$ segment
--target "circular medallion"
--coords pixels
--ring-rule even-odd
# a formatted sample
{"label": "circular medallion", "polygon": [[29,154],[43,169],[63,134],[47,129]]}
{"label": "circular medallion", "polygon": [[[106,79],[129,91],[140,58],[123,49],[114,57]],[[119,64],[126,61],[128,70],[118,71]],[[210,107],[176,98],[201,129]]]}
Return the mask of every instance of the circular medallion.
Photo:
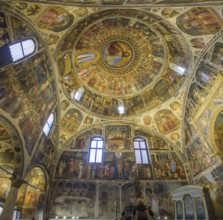
{"label": "circular medallion", "polygon": [[128,66],[132,61],[134,56],[133,49],[128,42],[126,42],[122,40],[113,40],[106,44],[102,52],[102,58],[106,65],[107,65],[112,68],[122,68]]}

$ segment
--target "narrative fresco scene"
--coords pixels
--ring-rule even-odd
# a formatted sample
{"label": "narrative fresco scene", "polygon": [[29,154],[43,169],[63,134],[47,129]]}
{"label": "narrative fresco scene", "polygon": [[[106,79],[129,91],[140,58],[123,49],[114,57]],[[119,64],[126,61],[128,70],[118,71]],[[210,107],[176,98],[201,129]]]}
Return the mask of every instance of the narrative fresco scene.
{"label": "narrative fresco scene", "polygon": [[58,219],[113,220],[191,219],[223,220],[223,0],[217,0],[34,0],[2,0],[0,4],[0,220],[54,220]]}

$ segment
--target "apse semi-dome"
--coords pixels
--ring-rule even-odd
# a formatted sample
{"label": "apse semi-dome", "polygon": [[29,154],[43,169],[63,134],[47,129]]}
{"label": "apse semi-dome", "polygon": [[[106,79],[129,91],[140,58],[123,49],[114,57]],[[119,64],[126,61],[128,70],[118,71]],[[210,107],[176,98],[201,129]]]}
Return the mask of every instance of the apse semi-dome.
{"label": "apse semi-dome", "polygon": [[119,116],[118,106],[121,101],[125,109],[124,113],[126,116],[145,112],[155,108],[177,94],[182,86],[189,70],[189,66],[191,55],[189,48],[182,34],[172,25],[160,17],[154,15],[147,11],[133,10],[108,10],[98,12],[84,19],[75,26],[71,28],[61,41],[58,47],[58,64],[61,75],[61,79],[66,95],[73,103],[83,107],[86,111],[105,116]]}

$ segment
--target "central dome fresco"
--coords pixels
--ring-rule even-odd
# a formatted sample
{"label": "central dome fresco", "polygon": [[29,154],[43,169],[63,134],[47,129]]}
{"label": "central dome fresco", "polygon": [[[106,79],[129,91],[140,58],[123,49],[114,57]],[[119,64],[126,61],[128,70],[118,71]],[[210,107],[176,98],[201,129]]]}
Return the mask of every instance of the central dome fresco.
{"label": "central dome fresco", "polygon": [[[130,10],[106,10],[94,14],[83,20],[76,26],[71,28],[68,34],[61,41],[58,48],[58,63],[61,74],[63,86],[69,98],[73,103],[77,103],[90,112],[105,116],[119,116],[117,106],[120,101],[124,103],[125,109],[125,115],[131,115],[141,113],[155,108],[177,94],[185,79],[189,68],[191,53],[187,44],[183,36],[176,28],[166,21],[146,11]],[[65,67],[64,63],[70,63],[70,68]],[[80,96],[78,99],[74,97],[78,92]],[[181,71],[177,71],[178,67]]]}

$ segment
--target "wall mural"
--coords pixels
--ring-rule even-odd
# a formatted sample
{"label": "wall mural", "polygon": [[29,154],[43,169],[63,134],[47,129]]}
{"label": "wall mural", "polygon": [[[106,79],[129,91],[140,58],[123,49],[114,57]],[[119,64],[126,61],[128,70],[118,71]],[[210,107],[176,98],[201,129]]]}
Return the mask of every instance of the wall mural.
{"label": "wall mural", "polygon": [[185,142],[185,146],[192,140],[196,133],[195,134],[195,130],[192,125],[191,126],[185,118],[184,123],[184,128]]}
{"label": "wall mural", "polygon": [[[41,128],[36,126],[35,120],[40,120],[43,126],[45,122],[45,118],[48,116],[48,112],[51,111],[56,102],[53,89],[54,87],[54,83],[52,79],[52,71],[50,63],[47,58],[46,60],[47,55],[43,52],[43,53],[38,54],[29,59],[10,68],[4,72],[1,73],[2,82],[0,86],[1,90],[1,98],[0,105],[4,111],[8,112],[13,118],[19,118],[19,125],[25,140],[28,153],[31,154],[33,148],[36,142],[36,138],[41,132]],[[27,116],[29,111],[33,111],[38,118],[29,116],[21,118],[25,111]],[[25,101],[29,100],[29,107],[25,105]],[[11,76],[19,81],[11,80]]]}
{"label": "wall mural", "polygon": [[24,184],[20,187],[17,198],[17,205],[22,211],[23,218],[32,219],[36,214],[37,209],[36,208],[37,206],[42,193],[42,191],[46,191],[46,178],[45,174],[42,169],[43,168],[38,167],[34,167],[27,175],[25,179],[30,185]]}
{"label": "wall mural", "polygon": [[180,10],[176,8],[165,8],[161,11],[161,15],[166,18],[170,18],[174,17],[180,13]]}
{"label": "wall mural", "polygon": [[15,154],[13,146],[12,147],[11,135],[15,135],[13,131],[9,129],[6,128],[4,124],[0,123],[0,177],[0,200],[1,202],[5,202],[6,199],[10,189],[11,184],[10,177],[11,179],[11,175],[7,174],[4,170],[6,170],[10,173],[13,174],[16,163],[15,165]]}
{"label": "wall mural", "polygon": [[164,109],[157,112],[154,117],[155,120],[159,130],[162,134],[166,134],[171,132],[175,130],[180,127],[180,122],[178,118],[169,110],[168,109]]}
{"label": "wall mural", "polygon": [[220,152],[223,152],[223,111],[221,111],[218,115],[215,122],[214,127],[214,137],[215,143],[217,146]]}
{"label": "wall mural", "polygon": [[[124,207],[129,207],[129,201],[135,190],[133,183],[125,183],[121,182],[116,184],[114,183],[101,183],[66,181],[56,181],[52,196],[51,204],[50,208],[52,217],[59,216],[65,216],[68,218],[76,217],[83,218],[97,218],[104,219],[115,218],[115,212],[117,209],[118,216],[124,209]],[[171,192],[177,188],[186,184],[185,182],[173,183],[161,183],[155,182],[150,184],[142,181],[140,185],[140,190],[142,193],[142,197],[136,201],[137,205],[139,201],[143,201],[146,207],[150,206],[157,217],[159,216],[163,217],[166,216],[170,218],[174,216],[174,205],[171,199]]]}
{"label": "wall mural", "polygon": [[203,35],[208,35],[217,33],[222,28],[222,24],[221,20],[218,16],[213,10],[202,7],[197,7],[199,8],[194,8],[179,16],[176,20],[177,25],[182,31],[186,33],[194,36]]}
{"label": "wall mural", "polygon": [[0,201],[4,203],[5,202],[9,192],[11,184],[11,182],[10,178],[11,178],[13,173],[18,176],[21,174],[22,158],[22,149],[21,151],[22,146],[15,131],[4,119],[0,118]]}
{"label": "wall mural", "polygon": [[190,162],[190,165],[192,173],[194,176],[197,175],[203,171],[208,168],[215,163],[216,163],[216,159],[215,159],[212,157],[213,153],[212,149],[204,143],[198,138],[192,145],[186,148],[187,156]]}
{"label": "wall mural", "polygon": [[0,48],[2,47],[10,42],[9,33],[9,28],[7,23],[5,14],[2,12],[0,12]]}
{"label": "wall mural", "polygon": [[50,173],[50,168],[53,166],[51,166],[53,163],[53,159],[55,155],[55,148],[53,145],[51,140],[47,139],[44,137],[40,143],[39,141],[39,143],[35,150],[34,154],[30,163],[30,166],[33,167],[37,165],[39,165],[43,166],[48,173]]}
{"label": "wall mural", "polygon": [[90,140],[93,135],[97,135],[101,136],[102,134],[102,130],[97,128],[93,128],[93,129],[87,131],[78,136],[75,140],[70,146],[69,149],[73,149],[88,150],[90,142]]}
{"label": "wall mural", "polygon": [[22,3],[15,3],[15,7],[24,12],[26,15],[31,16],[35,16],[42,10],[42,6],[40,4],[32,3],[34,4]]}
{"label": "wall mural", "polygon": [[101,179],[108,180],[106,179],[123,180],[138,178],[143,179],[152,179],[152,171],[150,165],[136,165],[133,153],[121,152],[123,153],[107,152],[104,153],[104,160],[103,164],[88,164],[88,152],[79,152],[65,151],[61,156],[59,161],[57,165],[56,173],[56,177],[68,178],[85,179]]}
{"label": "wall mural", "polygon": [[170,149],[170,148],[167,142],[165,141],[161,138],[154,135],[149,134],[145,132],[139,130],[135,130],[134,133],[135,137],[144,137],[146,138],[148,143],[148,147],[150,151],[155,150]]}
{"label": "wall mural", "polygon": [[100,186],[99,187],[99,218],[114,218],[115,216],[116,210],[118,214],[119,212],[120,214],[120,201],[119,203],[120,195],[120,188],[118,185],[114,184],[104,184]]}
{"label": "wall mural", "polygon": [[130,133],[130,127],[126,126],[108,126],[107,128],[106,126],[105,143],[105,149],[108,150],[112,151],[115,150],[124,150],[132,148],[131,144]]}
{"label": "wall mural", "polygon": [[182,163],[178,157],[175,152],[167,152],[165,153],[151,153],[152,163],[153,168],[154,172],[154,178],[157,179],[184,179],[186,178],[184,168]]}
{"label": "wall mural", "polygon": [[[151,164],[136,164],[134,152],[128,152],[133,149],[133,141],[131,137],[131,130],[129,126],[106,126],[104,133],[101,129],[95,128],[81,134],[73,141],[68,146],[69,151],[64,151],[60,157],[57,166],[55,175],[57,178],[80,179],[91,179],[110,180],[108,179],[117,180],[131,180],[138,178],[143,180],[158,179],[173,179],[182,180],[186,178],[182,163],[176,153],[171,150],[169,145],[162,139],[139,130],[134,131],[134,136],[146,137],[151,156]],[[93,135],[101,135],[105,133],[104,156],[102,164],[92,164],[88,163],[88,151],[90,139]],[[157,150],[167,150],[167,152],[157,152]]]}
{"label": "wall mural", "polygon": [[198,37],[200,38],[194,38],[190,40],[190,45],[193,47],[197,49],[201,49],[205,46],[205,42],[203,37]]}
{"label": "wall mural", "polygon": [[199,108],[204,102],[207,98],[208,94],[209,95],[213,85],[214,85],[217,74],[217,70],[210,66],[206,64],[201,63],[199,67],[197,69],[194,78],[194,82],[191,84],[188,95],[188,99],[186,107],[185,115],[187,120],[190,121],[193,116],[197,113]]}
{"label": "wall mural", "polygon": [[54,6],[54,7],[48,9],[44,12],[43,13],[38,20],[37,24],[39,28],[48,30],[56,32],[60,32],[65,30],[71,26],[74,20],[74,16],[68,12],[68,11],[63,8],[58,6]]}
{"label": "wall mural", "polygon": [[72,133],[73,135],[75,131],[77,131],[79,126],[83,119],[83,115],[82,114],[79,110],[72,108],[71,110],[70,108],[62,118],[61,121],[61,128],[66,131]]}
{"label": "wall mural", "polygon": [[10,16],[9,18],[11,31],[12,36],[11,37],[12,41],[17,41],[26,38],[35,38],[36,42],[37,40],[38,49],[40,49],[44,46],[43,45],[41,41],[37,36],[35,32],[28,24],[24,23],[24,21],[18,19],[18,18]]}
{"label": "wall mural", "polygon": [[52,196],[51,205],[51,215],[53,216],[57,216],[78,217],[93,218],[95,214],[96,198],[96,184],[91,182],[86,182],[84,183],[71,181],[69,182],[63,181],[59,181],[55,183],[55,185]]}
{"label": "wall mural", "polygon": [[217,43],[214,48],[214,51],[212,55],[211,62],[218,66],[218,67],[223,68],[223,44],[221,43]]}

